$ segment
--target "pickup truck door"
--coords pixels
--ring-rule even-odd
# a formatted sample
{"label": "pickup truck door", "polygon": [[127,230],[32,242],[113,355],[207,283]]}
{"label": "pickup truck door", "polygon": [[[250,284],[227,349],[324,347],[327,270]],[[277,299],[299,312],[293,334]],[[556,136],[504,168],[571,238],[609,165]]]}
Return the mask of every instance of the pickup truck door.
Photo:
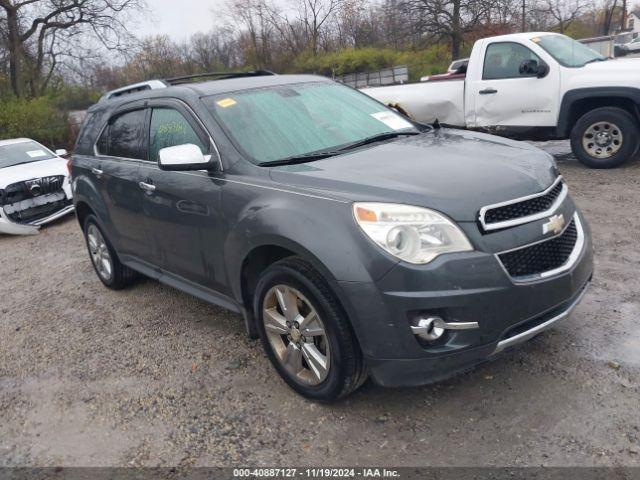
{"label": "pickup truck door", "polygon": [[[536,127],[555,127],[558,118],[560,81],[560,71],[557,63],[544,60],[542,52],[538,54],[533,50],[537,48],[532,42],[532,48],[517,42],[492,42],[487,45],[484,51],[482,68],[476,70],[475,79],[468,79],[468,94],[472,95],[475,114],[475,124],[468,125],[478,127],[501,126]],[[527,61],[534,61],[539,65],[547,65],[549,70],[541,79],[534,73],[528,73],[520,67]],[[472,120],[473,116],[468,115],[467,119]]]}

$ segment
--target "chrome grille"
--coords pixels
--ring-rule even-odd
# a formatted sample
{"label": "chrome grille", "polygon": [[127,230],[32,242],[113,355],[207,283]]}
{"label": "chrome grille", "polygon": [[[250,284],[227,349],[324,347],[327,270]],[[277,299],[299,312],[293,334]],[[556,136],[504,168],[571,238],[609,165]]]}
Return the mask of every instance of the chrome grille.
{"label": "chrome grille", "polygon": [[511,227],[540,219],[548,215],[554,211],[566,197],[567,192],[567,188],[560,175],[553,184],[543,192],[518,199],[488,206],[481,209],[479,219],[485,231],[494,230]]}
{"label": "chrome grille", "polygon": [[62,174],[57,176],[49,176],[15,183],[7,186],[2,201],[3,204],[12,204],[27,199],[33,198],[37,196],[54,193],[62,189],[65,177]]}

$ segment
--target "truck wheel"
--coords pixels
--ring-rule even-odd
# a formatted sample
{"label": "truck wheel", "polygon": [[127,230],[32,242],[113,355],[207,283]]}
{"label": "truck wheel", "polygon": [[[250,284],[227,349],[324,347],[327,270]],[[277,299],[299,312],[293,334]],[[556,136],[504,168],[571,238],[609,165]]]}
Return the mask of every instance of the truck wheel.
{"label": "truck wheel", "polygon": [[639,144],[637,123],[633,116],[624,110],[612,107],[603,107],[591,111],[582,116],[573,128],[571,135],[571,146],[573,152],[582,163],[592,168],[614,168],[619,166],[636,154]]}
{"label": "truck wheel", "polygon": [[122,289],[130,285],[138,278],[138,273],[123,265],[119,260],[115,251],[98,225],[94,215],[89,215],[86,219],[84,225],[84,232],[87,246],[94,269],[102,283],[109,288],[116,290]]}
{"label": "truck wheel", "polygon": [[348,320],[325,280],[309,263],[297,257],[291,257],[275,263],[265,270],[258,282],[254,299],[255,316],[264,348],[270,361],[289,386],[303,396],[316,401],[329,402],[345,396],[356,390],[367,378],[363,357]]}

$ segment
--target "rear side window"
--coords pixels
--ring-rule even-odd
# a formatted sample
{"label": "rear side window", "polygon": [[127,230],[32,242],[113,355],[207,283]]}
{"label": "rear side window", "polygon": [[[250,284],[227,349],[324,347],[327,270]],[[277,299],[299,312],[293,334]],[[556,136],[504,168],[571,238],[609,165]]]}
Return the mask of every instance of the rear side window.
{"label": "rear side window", "polygon": [[208,149],[185,117],[177,110],[170,108],[153,108],[150,127],[150,138],[149,159],[152,161],[158,161],[158,152],[163,148],[187,144],[193,144],[199,147],[203,153],[207,153]]}
{"label": "rear side window", "polygon": [[135,110],[120,115],[111,120],[103,132],[97,143],[98,151],[102,154],[116,157],[147,160],[146,149],[144,146],[146,115],[145,110]]}
{"label": "rear side window", "polygon": [[489,45],[486,52],[483,74],[483,80],[516,78],[521,77],[529,77],[531,75],[521,74],[519,70],[522,63],[528,60],[536,60],[538,64],[542,63],[539,57],[529,49],[521,44],[509,42],[501,42]]}

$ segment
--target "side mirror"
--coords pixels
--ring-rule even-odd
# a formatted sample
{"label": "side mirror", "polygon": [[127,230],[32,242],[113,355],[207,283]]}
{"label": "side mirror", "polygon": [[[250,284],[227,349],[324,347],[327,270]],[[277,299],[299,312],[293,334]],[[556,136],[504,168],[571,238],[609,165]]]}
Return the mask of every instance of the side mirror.
{"label": "side mirror", "polygon": [[211,155],[204,155],[199,147],[193,144],[184,144],[182,145],[174,146],[161,149],[158,156],[158,163],[161,170],[174,171],[203,170],[209,170],[215,168],[217,165]]}
{"label": "side mirror", "polygon": [[65,149],[57,149],[56,151],[55,149],[55,154],[60,157],[64,158],[68,158],[69,156],[69,154],[67,150]]}
{"label": "side mirror", "polygon": [[543,63],[539,65],[537,71],[537,76],[538,78],[542,78],[546,76],[549,72],[549,70],[550,70],[548,65],[544,63]]}
{"label": "side mirror", "polygon": [[519,71],[520,75],[527,76],[533,76],[538,74],[538,70],[539,66],[536,60],[531,59],[529,60],[525,60],[521,63],[519,67]]}

